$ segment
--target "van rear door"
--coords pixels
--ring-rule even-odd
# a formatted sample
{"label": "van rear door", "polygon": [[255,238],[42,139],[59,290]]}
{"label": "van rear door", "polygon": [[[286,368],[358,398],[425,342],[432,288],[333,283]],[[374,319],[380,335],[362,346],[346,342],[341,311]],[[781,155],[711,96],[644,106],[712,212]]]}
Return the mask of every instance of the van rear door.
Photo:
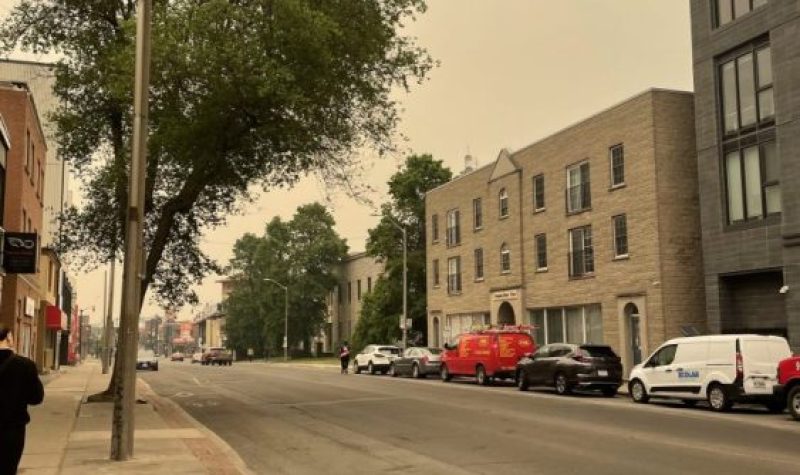
{"label": "van rear door", "polygon": [[527,353],[533,353],[535,349],[532,337],[525,333],[500,333],[498,336],[497,360],[498,366],[497,370],[502,372],[515,371],[517,362]]}
{"label": "van rear door", "polygon": [[774,385],[777,384],[777,366],[780,361],[792,354],[785,339],[777,338],[759,338],[741,338],[741,348],[743,368],[743,387],[746,394],[772,394]]}

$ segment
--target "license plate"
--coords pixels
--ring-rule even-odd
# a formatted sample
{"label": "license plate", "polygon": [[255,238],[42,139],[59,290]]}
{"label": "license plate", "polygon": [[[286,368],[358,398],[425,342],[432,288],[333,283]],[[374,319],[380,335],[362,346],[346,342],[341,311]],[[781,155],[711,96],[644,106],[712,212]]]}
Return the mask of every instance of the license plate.
{"label": "license plate", "polygon": [[148,367],[148,363],[142,363],[142,365],[145,369],[146,368]]}
{"label": "license plate", "polygon": [[757,389],[765,389],[766,387],[766,381],[761,379],[757,379],[753,380],[753,387]]}
{"label": "license plate", "polygon": [[598,370],[598,376],[608,376],[608,371],[606,370]]}

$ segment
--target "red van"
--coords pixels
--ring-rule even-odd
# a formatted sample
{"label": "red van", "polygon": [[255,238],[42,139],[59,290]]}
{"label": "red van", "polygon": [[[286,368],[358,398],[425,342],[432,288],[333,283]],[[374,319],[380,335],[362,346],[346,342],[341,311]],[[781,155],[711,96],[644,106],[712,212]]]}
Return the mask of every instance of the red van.
{"label": "red van", "polygon": [[800,356],[794,356],[783,360],[779,363],[778,370],[778,384],[774,389],[775,395],[779,397],[785,397],[789,411],[794,419],[800,421]]}
{"label": "red van", "polygon": [[487,385],[494,379],[514,379],[517,363],[524,355],[534,353],[537,348],[531,334],[520,326],[501,329],[494,329],[471,332],[460,335],[454,345],[446,344],[441,360],[440,373],[442,381],[448,381],[454,376],[474,376],[480,385]]}

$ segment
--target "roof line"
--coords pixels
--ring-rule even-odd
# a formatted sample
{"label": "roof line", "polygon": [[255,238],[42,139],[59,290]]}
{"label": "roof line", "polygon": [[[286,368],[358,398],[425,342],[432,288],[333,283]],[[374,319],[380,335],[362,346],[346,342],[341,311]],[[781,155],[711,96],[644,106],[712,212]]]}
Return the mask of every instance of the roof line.
{"label": "roof line", "polygon": [[28,60],[17,59],[9,58],[0,58],[0,62],[5,63],[25,64],[29,65],[50,67],[54,67],[59,63],[53,62],[53,63]]}

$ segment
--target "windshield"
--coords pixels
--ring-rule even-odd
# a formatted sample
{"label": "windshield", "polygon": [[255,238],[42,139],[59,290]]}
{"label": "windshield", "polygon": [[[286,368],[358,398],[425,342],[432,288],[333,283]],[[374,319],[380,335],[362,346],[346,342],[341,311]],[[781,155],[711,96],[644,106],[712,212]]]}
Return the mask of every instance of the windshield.
{"label": "windshield", "polygon": [[400,348],[394,347],[380,347],[377,352],[384,353],[388,353],[396,355],[400,355]]}
{"label": "windshield", "polygon": [[431,354],[434,355],[440,355],[442,352],[442,350],[438,348],[427,348],[426,351]]}
{"label": "windshield", "polygon": [[140,350],[137,357],[141,359],[152,358],[154,357],[154,352],[151,350]]}

